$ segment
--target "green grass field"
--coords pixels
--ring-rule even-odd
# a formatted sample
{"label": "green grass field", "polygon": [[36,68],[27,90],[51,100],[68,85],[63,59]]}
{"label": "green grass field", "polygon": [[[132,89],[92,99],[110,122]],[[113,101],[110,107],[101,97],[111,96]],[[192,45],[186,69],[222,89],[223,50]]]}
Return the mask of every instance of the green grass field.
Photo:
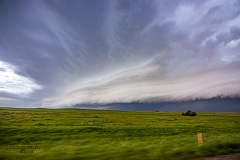
{"label": "green grass field", "polygon": [[[180,112],[149,112],[127,111],[88,110],[72,109],[18,109],[2,108],[0,111],[0,159],[57,159],[96,159],[105,160],[124,159],[134,159],[138,160],[143,159],[156,159],[160,160],[171,159],[191,159],[198,157],[211,156],[221,154],[226,154],[236,152],[240,152],[240,113],[197,113],[197,117],[182,116]],[[20,143],[26,138],[29,139],[32,146],[39,146],[41,149],[33,149],[33,153],[26,154],[19,151],[22,149],[8,149],[8,145],[15,146],[24,146]],[[203,144],[198,146],[197,132],[203,132]]]}

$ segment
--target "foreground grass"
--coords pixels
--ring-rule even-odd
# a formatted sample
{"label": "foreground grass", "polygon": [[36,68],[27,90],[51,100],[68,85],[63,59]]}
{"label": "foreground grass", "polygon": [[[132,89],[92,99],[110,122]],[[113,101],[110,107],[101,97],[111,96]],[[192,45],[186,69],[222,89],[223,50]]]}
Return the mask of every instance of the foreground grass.
{"label": "foreground grass", "polygon": [[[226,154],[236,152],[240,152],[240,113],[200,113],[195,117],[191,117],[181,116],[181,113],[155,112],[106,111],[100,110],[57,109],[59,110],[41,109],[0,109],[0,159],[137,159],[191,159],[196,157],[211,156],[219,154]],[[40,146],[40,149],[34,149],[33,153],[27,154],[20,153],[20,149],[7,149],[7,145],[15,145],[22,146],[21,142],[27,137],[31,142],[31,145],[35,145]],[[203,145],[198,146],[197,137],[197,132],[203,132]]]}

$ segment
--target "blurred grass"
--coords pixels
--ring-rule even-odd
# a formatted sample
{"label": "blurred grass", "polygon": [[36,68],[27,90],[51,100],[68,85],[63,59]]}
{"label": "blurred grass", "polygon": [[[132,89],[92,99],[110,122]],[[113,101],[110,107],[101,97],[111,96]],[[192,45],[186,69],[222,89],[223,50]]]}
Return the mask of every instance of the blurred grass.
{"label": "blurred grass", "polygon": [[[191,159],[196,157],[211,156],[221,154],[226,154],[236,152],[240,152],[240,113],[200,113],[195,117],[182,116],[180,112],[154,112],[120,111],[94,110],[64,109],[22,109],[2,108],[0,111],[0,159],[161,159]],[[37,145],[42,148],[36,149],[30,154],[21,154],[19,149],[7,149],[7,145],[20,145],[26,137],[31,141],[31,145]],[[197,132],[203,132],[203,145],[199,146],[197,140]]]}

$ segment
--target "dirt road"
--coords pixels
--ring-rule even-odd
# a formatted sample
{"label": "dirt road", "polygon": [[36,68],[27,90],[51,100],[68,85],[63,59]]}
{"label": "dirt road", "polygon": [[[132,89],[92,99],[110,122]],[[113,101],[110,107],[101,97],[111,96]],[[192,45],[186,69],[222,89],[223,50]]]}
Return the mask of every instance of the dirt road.
{"label": "dirt road", "polygon": [[212,157],[207,157],[192,159],[195,160],[240,160],[240,153],[233,153],[235,154],[224,155],[220,155]]}

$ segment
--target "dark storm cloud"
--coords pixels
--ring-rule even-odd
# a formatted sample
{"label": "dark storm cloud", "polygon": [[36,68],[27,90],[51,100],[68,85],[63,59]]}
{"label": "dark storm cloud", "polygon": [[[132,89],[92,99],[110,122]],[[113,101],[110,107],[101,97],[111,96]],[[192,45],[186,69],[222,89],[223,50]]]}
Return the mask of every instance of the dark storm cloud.
{"label": "dark storm cloud", "polygon": [[1,80],[0,86],[1,96],[21,100],[21,96],[30,98],[29,105],[38,105],[42,103],[45,106],[68,106],[77,104],[96,103],[116,103],[142,101],[146,102],[169,101],[221,97],[235,97],[240,95],[238,90],[240,81],[239,73],[240,47],[240,3],[236,1],[167,1],[116,0],[70,1],[64,0],[56,1],[52,0],[44,1],[6,1],[2,0],[0,6],[0,65]]}
{"label": "dark storm cloud", "polygon": [[190,110],[198,112],[227,112],[239,112],[240,110],[239,106],[240,102],[240,99],[228,98],[221,99],[219,98],[213,98],[211,99],[197,100],[193,101],[179,102],[168,102],[148,103],[117,103],[101,105],[93,105],[89,104],[85,105],[75,105],[74,108],[98,109],[111,110],[125,110],[144,111],[158,111],[162,112],[167,111],[181,111],[179,112]]}

